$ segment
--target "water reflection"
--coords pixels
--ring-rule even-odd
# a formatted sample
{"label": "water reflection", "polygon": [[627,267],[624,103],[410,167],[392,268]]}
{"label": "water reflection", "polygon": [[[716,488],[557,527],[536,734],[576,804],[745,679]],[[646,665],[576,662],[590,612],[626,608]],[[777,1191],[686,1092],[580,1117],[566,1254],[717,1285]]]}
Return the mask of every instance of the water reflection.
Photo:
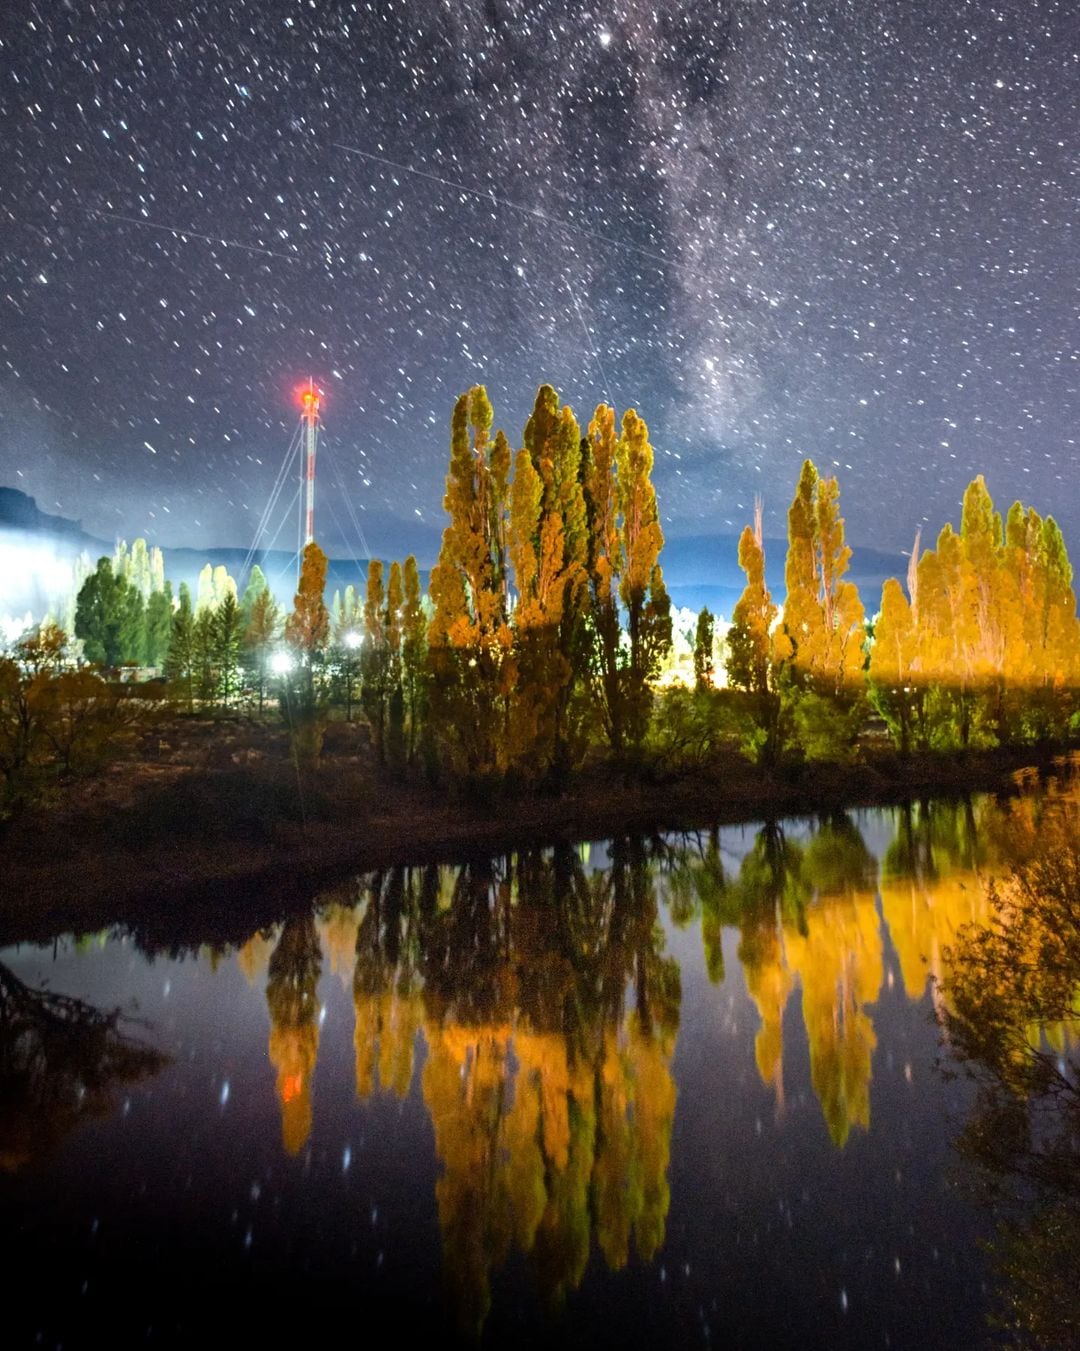
{"label": "water reflection", "polygon": [[82,1000],[27,985],[0,962],[0,1116],[0,1170],[13,1172],[43,1160],[86,1120],[111,1115],[121,1088],[157,1072],[166,1062],[166,1056],[121,1030],[120,1011],[105,1012]]}
{"label": "water reflection", "polygon": [[266,994],[271,1026],[268,1053],[276,1072],[276,1088],[281,1108],[283,1145],[287,1153],[296,1155],[307,1141],[312,1125],[311,1089],[318,1051],[319,1031],[317,988],[321,967],[321,949],[313,915],[292,916],[285,922],[269,959],[269,977]]}
{"label": "water reflection", "polygon": [[[1079,1126],[1073,1032],[1080,957],[1054,988],[1057,1005],[1025,1004],[1035,986],[1016,987],[1017,972],[1056,961],[1080,906],[1076,893],[1037,928],[994,906],[989,887],[1019,862],[1067,858],[1077,819],[1070,787],[1051,787],[1010,802],[945,802],[653,840],[624,837],[590,849],[563,845],[445,867],[397,868],[361,876],[318,898],[315,906],[200,959],[221,974],[235,961],[259,1006],[258,1036],[272,1067],[283,1152],[311,1163],[325,1079],[319,1077],[324,998],[351,1007],[351,1075],[365,1110],[390,1102],[424,1112],[438,1165],[434,1193],[447,1295],[458,1327],[475,1338],[487,1324],[498,1274],[519,1254],[548,1305],[557,1310],[584,1280],[592,1253],[611,1271],[666,1262],[675,1104],[698,1090],[692,1074],[676,1080],[675,1060],[682,1010],[682,974],[667,941],[674,925],[683,944],[700,945],[708,981],[697,985],[718,1008],[745,989],[753,1015],[753,1064],[781,1123],[810,1085],[823,1153],[837,1159],[871,1128],[883,994],[918,1002],[930,987],[956,1050],[977,1068],[984,1093],[964,1145],[985,1170],[1033,1181],[1032,1140],[1067,1182],[1001,1251],[1012,1284],[1027,1289],[1026,1327],[1036,1323],[1032,1253],[1052,1240],[1075,1254]],[[65,1005],[66,1028],[54,1036],[57,1008],[0,967],[0,1087],[19,1082],[19,1094],[0,1094],[0,1147],[9,1166],[32,1153],[30,1121],[53,1120],[40,1141],[72,1131],[86,1113],[108,1111],[118,1084],[158,1068],[153,1054],[118,1037],[115,1021],[74,1000]],[[1025,894],[1025,916],[1058,875],[1042,864]],[[1074,1113],[1052,1139],[1042,1107],[1051,1099]],[[972,940],[970,925],[990,926],[1005,955]],[[1062,1263],[1052,1243],[1040,1270]]]}
{"label": "water reflection", "polygon": [[984,922],[960,933],[945,971],[943,1021],[957,1058],[979,1087],[975,1108],[960,1137],[961,1151],[977,1166],[993,1204],[999,1230],[993,1248],[999,1284],[997,1318],[1022,1343],[1051,1347],[1076,1346],[1080,1340],[1080,1302],[1074,1277],[1080,1253],[1080,854],[1074,794],[1057,786],[1036,800],[1022,802],[997,823],[1015,866],[1009,876],[991,888]]}
{"label": "water reflection", "polygon": [[587,873],[579,852],[569,846],[498,861],[483,860],[449,872],[394,870],[368,879],[357,936],[355,978],[357,1094],[365,1098],[378,1087],[401,1096],[409,1089],[417,1031],[427,1049],[421,1084],[442,1171],[436,1190],[447,1288],[463,1328],[478,1334],[489,1309],[491,1276],[514,1249],[530,1257],[541,1290],[557,1306],[582,1280],[593,1236],[612,1269],[625,1265],[632,1245],[647,1262],[662,1244],[669,1199],[667,1172],[676,1094],[670,1064],[678,1024],[679,974],[675,962],[664,957],[655,880],[641,841],[614,843],[608,868]]}

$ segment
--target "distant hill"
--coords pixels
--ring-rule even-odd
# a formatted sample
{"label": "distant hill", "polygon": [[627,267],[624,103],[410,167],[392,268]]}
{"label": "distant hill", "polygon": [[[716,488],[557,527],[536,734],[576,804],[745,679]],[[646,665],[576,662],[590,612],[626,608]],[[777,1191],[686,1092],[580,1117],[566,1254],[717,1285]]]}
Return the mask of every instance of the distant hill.
{"label": "distant hill", "polygon": [[[80,522],[42,512],[33,498],[16,489],[0,487],[0,536],[10,556],[4,559],[0,609],[14,615],[29,609],[37,614],[56,604],[57,586],[63,587],[71,565],[82,551],[93,559],[113,552],[113,544],[85,533]],[[673,604],[698,611],[703,605],[729,619],[746,580],[738,565],[736,535],[699,535],[669,538],[660,557]],[[364,523],[373,551],[383,558],[416,553],[426,586],[428,569],[435,560],[439,538],[436,527],[418,522],[401,524],[380,516]],[[184,581],[194,590],[200,570],[207,563],[224,566],[243,584],[242,570],[249,553],[246,548],[226,546],[206,549],[164,548],[166,574],[176,588]],[[888,576],[904,576],[907,557],[865,547],[854,547],[849,577],[857,584],[868,612],[878,608],[882,583]],[[296,585],[296,560],[292,550],[257,551],[253,557],[266,574],[281,604],[289,604]],[[328,570],[328,595],[351,584],[362,590],[366,582],[367,559],[332,558]],[[766,577],[775,598],[783,597],[786,540],[766,539]]]}
{"label": "distant hill", "polygon": [[[667,539],[660,557],[666,583],[674,604],[696,610],[705,606],[728,619],[745,585],[745,577],[738,564],[738,537],[733,535],[711,536],[697,535]],[[857,586],[868,613],[874,612],[879,605],[882,585],[889,576],[905,576],[908,562],[906,556],[860,546],[854,546],[848,576]],[[788,541],[777,538],[765,538],[766,581],[775,599],[782,599],[784,592],[784,568]]]}
{"label": "distant hill", "polygon": [[92,541],[92,537],[83,532],[82,522],[42,512],[38,507],[35,499],[17,489],[0,486],[0,530],[11,530],[47,534],[60,538],[78,541]]}

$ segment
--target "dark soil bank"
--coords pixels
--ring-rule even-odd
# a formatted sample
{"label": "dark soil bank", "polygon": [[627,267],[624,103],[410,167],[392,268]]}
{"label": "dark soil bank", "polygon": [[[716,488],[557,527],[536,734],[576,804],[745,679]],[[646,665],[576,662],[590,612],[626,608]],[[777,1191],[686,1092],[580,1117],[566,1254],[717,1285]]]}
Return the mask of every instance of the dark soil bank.
{"label": "dark soil bank", "polygon": [[115,922],[166,930],[181,941],[185,932],[240,938],[354,872],[399,864],[442,862],[567,840],[600,839],[620,834],[701,829],[713,825],[984,791],[1013,793],[1025,776],[1053,772],[1058,753],[1025,747],[955,756],[897,756],[882,752],[855,766],[802,766],[770,774],[737,757],[664,779],[598,768],[576,775],[559,795],[502,792],[486,803],[424,785],[386,781],[373,773],[359,734],[344,726],[330,739],[318,770],[298,776],[282,737],[264,728],[238,726],[223,735],[220,724],[185,729],[176,742],[160,741],[10,822],[0,843],[0,941],[44,939],[61,930],[94,930]]}

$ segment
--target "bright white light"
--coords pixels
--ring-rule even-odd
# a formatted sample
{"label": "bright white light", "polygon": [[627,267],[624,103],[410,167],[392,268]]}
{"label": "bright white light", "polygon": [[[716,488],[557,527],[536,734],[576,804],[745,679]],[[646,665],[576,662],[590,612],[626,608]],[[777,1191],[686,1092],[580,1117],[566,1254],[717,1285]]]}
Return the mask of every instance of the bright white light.
{"label": "bright white light", "polygon": [[347,647],[351,649],[357,649],[363,644],[363,635],[355,630],[348,630],[344,636],[344,642]]}
{"label": "bright white light", "polygon": [[0,530],[0,610],[13,615],[30,608],[38,617],[47,608],[55,614],[62,611],[68,599],[75,592],[74,563],[78,551],[71,543],[20,531]]}
{"label": "bright white light", "polygon": [[609,47],[612,41],[612,34],[606,30],[601,30],[598,35],[598,39],[601,45],[605,48]]}
{"label": "bright white light", "polygon": [[279,651],[274,653],[271,659],[271,669],[275,675],[286,675],[293,669],[293,660],[290,654],[284,651]]}

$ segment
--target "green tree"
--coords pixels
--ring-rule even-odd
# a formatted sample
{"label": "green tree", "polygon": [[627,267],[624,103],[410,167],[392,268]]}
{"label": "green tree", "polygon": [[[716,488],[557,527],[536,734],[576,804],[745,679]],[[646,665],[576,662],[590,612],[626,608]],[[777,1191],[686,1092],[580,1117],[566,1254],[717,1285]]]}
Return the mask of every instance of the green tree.
{"label": "green tree", "polygon": [[270,593],[269,583],[261,567],[256,563],[251,567],[240,604],[242,621],[245,631],[250,624],[255,608],[260,596]]}
{"label": "green tree", "polygon": [[228,591],[212,614],[214,657],[217,679],[217,691],[224,705],[228,707],[234,697],[238,681],[240,652],[243,629],[241,610],[234,593]]}
{"label": "green tree", "polygon": [[170,642],[165,664],[165,674],[170,684],[181,696],[189,712],[193,710],[195,657],[194,642],[194,617],[190,591],[187,583],[180,583],[178,605],[172,619]]}
{"label": "green tree", "polygon": [[259,712],[263,711],[269,664],[273,647],[278,638],[281,624],[279,607],[267,587],[258,591],[253,600],[243,635],[241,652],[243,663],[254,676],[258,692]]}
{"label": "green tree", "polygon": [[703,607],[697,618],[693,655],[695,685],[698,690],[707,690],[713,688],[714,674],[713,647],[715,622],[714,617],[707,607]]}
{"label": "green tree", "polygon": [[365,635],[361,658],[362,688],[361,701],[370,726],[373,746],[381,763],[385,760],[385,741],[390,672],[390,653],[387,632],[387,613],[383,563],[379,560],[371,559],[368,566],[364,619]]}
{"label": "green tree", "polygon": [[112,569],[113,565],[106,556],[98,560],[97,569],[84,582],[77,596],[75,622],[75,636],[83,641],[85,655],[89,661],[109,666],[140,660],[144,646],[144,605],[140,592]]}
{"label": "green tree", "polygon": [[218,692],[216,661],[217,649],[214,611],[209,607],[195,613],[192,630],[192,661],[193,683],[196,697],[205,704],[213,706]]}
{"label": "green tree", "polygon": [[144,664],[150,667],[161,667],[165,662],[171,638],[173,615],[173,598],[171,584],[166,581],[162,589],[151,592],[146,604]]}

